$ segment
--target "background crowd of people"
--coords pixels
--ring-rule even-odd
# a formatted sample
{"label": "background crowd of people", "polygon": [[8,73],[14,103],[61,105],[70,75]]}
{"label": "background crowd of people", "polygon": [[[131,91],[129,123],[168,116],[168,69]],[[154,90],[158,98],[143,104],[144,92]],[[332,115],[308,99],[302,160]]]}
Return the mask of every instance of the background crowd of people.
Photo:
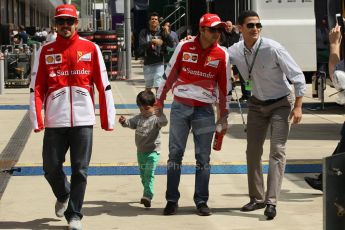
{"label": "background crowd of people", "polygon": [[23,44],[30,45],[39,42],[43,44],[47,43],[45,42],[50,42],[55,40],[57,35],[55,26],[51,26],[48,32],[46,28],[35,28],[35,32],[31,31],[30,32],[31,34],[28,33],[23,25],[19,25],[17,30],[13,30],[12,33],[12,40],[13,44],[18,45]]}

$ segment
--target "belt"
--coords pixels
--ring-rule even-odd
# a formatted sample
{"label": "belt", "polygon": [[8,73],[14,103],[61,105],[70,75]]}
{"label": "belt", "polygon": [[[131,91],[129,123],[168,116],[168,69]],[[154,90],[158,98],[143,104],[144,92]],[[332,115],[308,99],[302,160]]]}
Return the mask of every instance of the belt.
{"label": "belt", "polygon": [[289,96],[289,94],[284,96],[279,98],[266,100],[263,101],[258,99],[254,96],[251,96],[250,99],[252,103],[256,104],[265,105],[269,105],[279,101],[287,97],[288,96]]}

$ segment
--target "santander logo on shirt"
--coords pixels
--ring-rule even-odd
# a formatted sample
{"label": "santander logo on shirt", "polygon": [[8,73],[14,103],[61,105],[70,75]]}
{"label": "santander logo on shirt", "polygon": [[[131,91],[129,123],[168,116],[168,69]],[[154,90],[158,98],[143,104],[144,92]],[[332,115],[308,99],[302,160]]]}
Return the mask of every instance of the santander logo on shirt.
{"label": "santander logo on shirt", "polygon": [[212,72],[205,73],[201,71],[197,70],[194,70],[187,67],[182,67],[182,71],[189,73],[187,74],[195,75],[201,77],[203,77],[211,79],[215,77],[215,74],[210,73]]}
{"label": "santander logo on shirt", "polygon": [[70,70],[72,71],[66,70],[57,70],[56,72],[52,71],[50,72],[49,77],[57,77],[61,76],[78,75],[87,75],[91,73],[91,71],[89,70],[87,70],[84,68],[80,70]]}

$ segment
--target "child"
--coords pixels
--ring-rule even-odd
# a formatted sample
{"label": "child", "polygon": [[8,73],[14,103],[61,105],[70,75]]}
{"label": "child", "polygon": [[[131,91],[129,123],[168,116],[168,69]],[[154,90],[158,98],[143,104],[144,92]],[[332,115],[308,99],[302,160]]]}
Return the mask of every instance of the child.
{"label": "child", "polygon": [[121,123],[123,127],[128,127],[135,130],[135,141],[137,148],[137,156],[141,179],[144,189],[143,197],[141,198],[140,203],[147,207],[151,207],[151,201],[153,197],[154,175],[156,166],[159,159],[160,139],[160,131],[161,127],[166,126],[168,122],[166,117],[163,113],[156,111],[154,107],[155,99],[155,95],[150,91],[142,91],[137,96],[136,101],[141,113],[130,119],[126,119],[123,115],[119,119],[119,123]]}

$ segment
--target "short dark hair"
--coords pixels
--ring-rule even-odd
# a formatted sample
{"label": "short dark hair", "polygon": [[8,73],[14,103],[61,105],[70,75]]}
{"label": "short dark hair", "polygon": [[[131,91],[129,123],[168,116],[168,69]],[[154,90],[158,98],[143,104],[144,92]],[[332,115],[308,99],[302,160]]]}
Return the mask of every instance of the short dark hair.
{"label": "short dark hair", "polygon": [[259,14],[258,16],[257,12],[250,10],[246,10],[248,11],[243,11],[239,16],[238,18],[238,22],[236,22],[240,25],[243,25],[246,18],[249,17],[258,17],[259,19]]}
{"label": "short dark hair", "polygon": [[151,12],[149,15],[148,20],[151,20],[151,17],[155,16],[153,17],[158,17],[159,19],[159,14],[156,12]]}
{"label": "short dark hair", "polygon": [[137,95],[136,102],[138,107],[145,106],[153,106],[155,102],[155,96],[153,92],[151,91],[142,91]]}

